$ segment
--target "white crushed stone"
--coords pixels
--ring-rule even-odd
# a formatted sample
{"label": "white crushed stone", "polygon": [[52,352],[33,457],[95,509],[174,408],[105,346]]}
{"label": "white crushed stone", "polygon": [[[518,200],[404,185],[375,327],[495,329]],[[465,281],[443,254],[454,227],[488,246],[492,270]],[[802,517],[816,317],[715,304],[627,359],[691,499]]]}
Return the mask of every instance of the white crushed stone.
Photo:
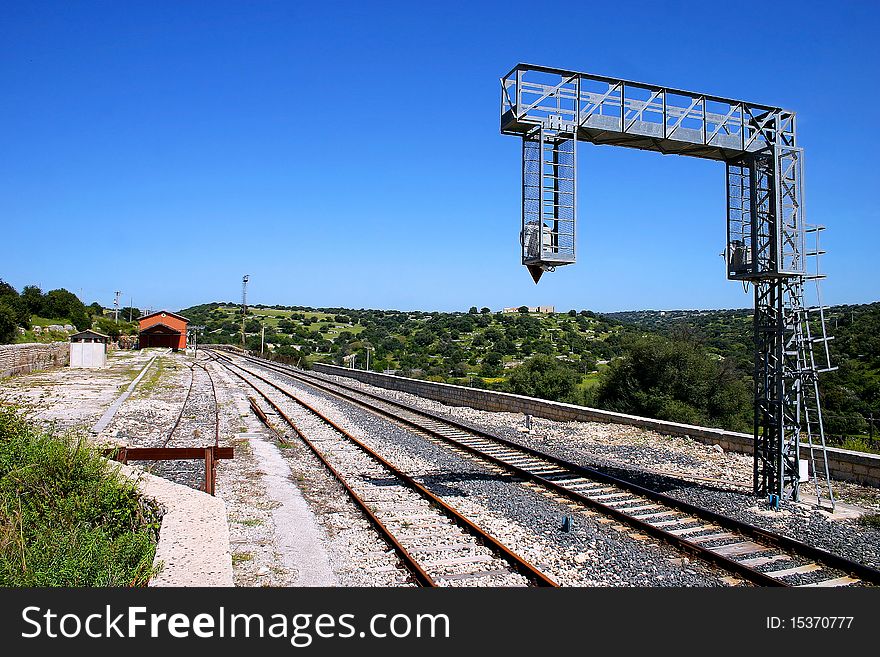
{"label": "white crushed stone", "polygon": [[323,542],[321,530],[300,491],[290,480],[290,469],[277,447],[258,436],[251,436],[248,441],[263,470],[261,477],[268,497],[278,504],[271,512],[274,528],[276,548],[288,569],[295,573],[291,586],[331,586],[337,583],[329,561],[329,556]]}

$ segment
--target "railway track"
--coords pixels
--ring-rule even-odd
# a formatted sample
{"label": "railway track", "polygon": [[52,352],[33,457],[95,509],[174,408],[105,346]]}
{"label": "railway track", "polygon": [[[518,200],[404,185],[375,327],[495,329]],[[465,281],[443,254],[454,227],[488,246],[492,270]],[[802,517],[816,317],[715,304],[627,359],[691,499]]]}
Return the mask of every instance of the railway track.
{"label": "railway track", "polygon": [[[698,557],[756,585],[769,586],[791,586],[806,576],[810,581],[801,586],[833,587],[880,584],[880,571],[821,549],[685,502],[639,485],[513,442],[472,425],[451,420],[425,410],[284,366],[248,356],[238,356],[246,361],[305,384],[324,393],[346,401],[422,434],[431,440],[463,455],[490,463],[526,480],[529,485],[555,493]],[[225,353],[220,358],[232,360]]]}
{"label": "railway track", "polygon": [[[192,420],[193,427],[190,435],[200,435],[205,423],[201,408],[193,408],[192,395],[197,370],[204,372],[210,384],[213,403],[213,412],[209,414],[213,417],[213,436],[215,445],[219,444],[219,411],[217,399],[216,387],[212,376],[206,365],[197,361],[189,366],[191,375],[189,386],[184,401],[171,429],[162,443],[161,447],[167,447],[173,439],[176,432],[180,429],[181,423],[187,410],[193,411]],[[186,431],[180,431],[180,435],[186,435]]]}
{"label": "railway track", "polygon": [[[190,369],[190,379],[186,394],[173,423],[167,433],[150,444],[140,444],[141,448],[203,448],[210,445],[219,446],[219,425],[220,421],[216,385],[207,364],[202,362],[195,362],[186,366]],[[205,490],[209,485],[205,468],[209,467],[204,460],[185,458],[170,459],[166,456],[159,460],[146,460],[140,461],[149,472],[183,485],[200,490]]]}
{"label": "railway track", "polygon": [[[224,366],[256,392],[278,417],[284,421],[341,484],[379,532],[392,547],[418,583],[423,586],[557,586],[556,582],[404,472],[318,410],[286,389],[220,356]],[[295,420],[282,404],[292,404],[306,411],[314,422],[306,429],[307,420]]]}

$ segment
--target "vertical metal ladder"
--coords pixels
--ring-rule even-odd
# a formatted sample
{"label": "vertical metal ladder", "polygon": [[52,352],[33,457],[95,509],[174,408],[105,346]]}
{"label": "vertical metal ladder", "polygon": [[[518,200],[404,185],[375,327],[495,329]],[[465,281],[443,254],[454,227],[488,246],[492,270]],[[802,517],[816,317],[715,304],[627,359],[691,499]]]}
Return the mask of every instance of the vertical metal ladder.
{"label": "vertical metal ladder", "polygon": [[818,506],[822,507],[822,487],[826,488],[831,510],[835,508],[835,499],[831,484],[818,381],[818,374],[838,369],[831,365],[829,342],[834,338],[827,333],[824,307],[822,302],[820,282],[826,277],[820,270],[820,258],[826,252],[820,248],[820,234],[826,227],[819,225],[806,226],[808,244],[805,255],[807,259],[807,274],[804,278],[805,287],[811,282],[813,286],[812,304],[806,303],[806,290],[804,290],[803,312],[796,335],[798,351],[798,365],[801,372],[801,386],[800,422],[809,451],[810,463],[810,478],[814,487]]}

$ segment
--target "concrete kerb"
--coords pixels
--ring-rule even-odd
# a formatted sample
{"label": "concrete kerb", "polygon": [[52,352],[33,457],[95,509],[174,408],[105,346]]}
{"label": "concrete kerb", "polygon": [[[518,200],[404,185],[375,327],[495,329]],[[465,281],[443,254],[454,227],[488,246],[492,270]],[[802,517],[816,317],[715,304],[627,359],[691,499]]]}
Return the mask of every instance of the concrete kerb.
{"label": "concrete kerb", "polygon": [[143,378],[150,367],[159,355],[171,352],[169,351],[153,355],[140,372],[123,393],[115,400],[104,414],[90,430],[94,434],[100,434],[107,426],[113,418],[120,407],[128,398],[132,393],[138,384]]}
{"label": "concrete kerb", "polygon": [[149,586],[160,587],[184,586],[189,587],[234,587],[229,529],[225,503],[222,499],[144,472],[137,467],[108,461],[124,476],[135,482],[142,495],[155,501],[164,511],[153,565],[161,567],[160,571],[150,582]]}

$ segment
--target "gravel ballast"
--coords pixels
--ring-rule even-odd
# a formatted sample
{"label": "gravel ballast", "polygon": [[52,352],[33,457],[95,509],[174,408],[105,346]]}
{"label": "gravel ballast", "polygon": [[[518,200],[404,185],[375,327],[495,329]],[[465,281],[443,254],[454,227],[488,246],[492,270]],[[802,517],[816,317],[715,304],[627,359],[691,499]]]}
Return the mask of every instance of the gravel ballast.
{"label": "gravel ballast", "polygon": [[[835,518],[809,504],[812,487],[802,489],[802,504],[787,503],[781,511],[770,511],[750,494],[752,458],[746,455],[728,453],[716,446],[706,445],[684,437],[667,436],[629,426],[584,422],[558,422],[532,418],[532,432],[523,431],[525,417],[518,414],[485,412],[463,407],[452,407],[401,392],[385,390],[345,378],[318,374],[320,378],[345,384],[449,417],[481,426],[513,441],[583,465],[597,468],[655,489],[682,500],[815,546],[876,568],[880,567],[880,531],[862,525],[854,515],[839,514]],[[857,504],[866,512],[880,512],[880,492],[872,488],[835,481],[835,494],[847,504]],[[808,574],[795,579],[821,578],[820,574]]]}

